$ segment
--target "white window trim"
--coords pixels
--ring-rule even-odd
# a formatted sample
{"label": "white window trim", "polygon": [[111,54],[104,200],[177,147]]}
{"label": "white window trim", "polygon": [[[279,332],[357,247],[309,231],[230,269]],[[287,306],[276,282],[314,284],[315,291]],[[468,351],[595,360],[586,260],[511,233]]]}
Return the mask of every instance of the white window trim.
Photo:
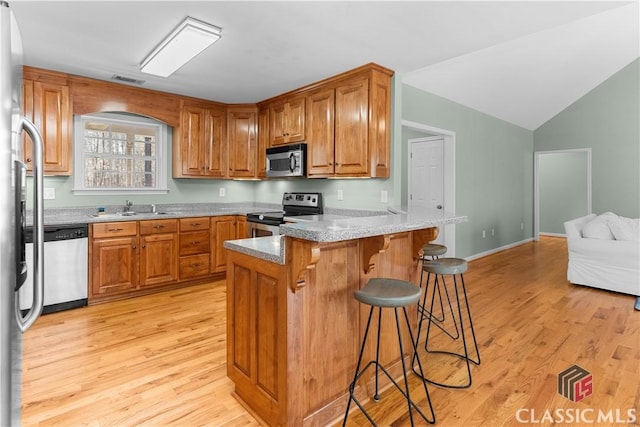
{"label": "white window trim", "polygon": [[[78,115],[74,117],[74,171],[74,185],[72,192],[76,195],[123,195],[168,194],[167,176],[168,170],[167,166],[168,134],[167,125],[157,120],[152,119],[137,115],[121,114],[115,112],[113,113],[98,113],[83,115]],[[156,188],[88,188],[83,187],[84,175],[83,153],[84,141],[84,131],[83,120],[105,120],[130,124],[151,125],[158,127],[158,138],[156,150],[156,168],[157,172],[156,181],[157,185]]]}

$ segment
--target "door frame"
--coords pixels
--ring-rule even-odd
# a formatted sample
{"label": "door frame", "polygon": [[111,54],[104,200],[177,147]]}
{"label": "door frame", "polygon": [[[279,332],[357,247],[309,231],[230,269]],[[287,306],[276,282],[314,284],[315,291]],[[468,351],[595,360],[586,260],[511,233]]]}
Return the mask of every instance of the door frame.
{"label": "door frame", "polygon": [[[406,120],[401,120],[402,127],[414,130],[428,133],[434,136],[442,137],[444,141],[443,183],[444,185],[444,211],[452,213],[456,213],[456,194],[455,175],[456,132],[431,126],[426,124],[414,122]],[[447,246],[447,256],[454,257],[456,253],[455,249],[456,235],[456,224],[447,224],[445,232],[445,246]],[[407,191],[407,198],[411,186],[410,155],[411,151],[409,145],[411,143],[407,139],[407,169],[406,173],[408,186]]]}
{"label": "door frame", "polygon": [[592,157],[591,148],[580,148],[578,149],[566,149],[546,151],[538,151],[534,152],[534,235],[533,237],[535,241],[539,241],[540,237],[540,209],[539,166],[540,156],[545,155],[561,154],[581,152],[585,152],[587,156],[587,214],[592,214]]}

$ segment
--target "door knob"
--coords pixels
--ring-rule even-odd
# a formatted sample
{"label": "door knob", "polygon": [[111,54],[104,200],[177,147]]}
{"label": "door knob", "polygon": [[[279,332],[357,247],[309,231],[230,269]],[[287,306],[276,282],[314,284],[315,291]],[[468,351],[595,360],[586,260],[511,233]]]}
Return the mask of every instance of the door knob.
{"label": "door knob", "polygon": [[436,208],[440,210],[444,207],[441,205],[437,205],[437,207]]}

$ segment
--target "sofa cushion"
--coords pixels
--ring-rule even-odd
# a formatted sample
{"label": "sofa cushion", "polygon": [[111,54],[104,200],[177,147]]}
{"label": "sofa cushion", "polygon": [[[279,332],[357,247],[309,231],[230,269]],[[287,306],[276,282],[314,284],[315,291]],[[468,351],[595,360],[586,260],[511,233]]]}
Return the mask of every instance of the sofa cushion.
{"label": "sofa cushion", "polygon": [[616,240],[633,241],[640,241],[640,229],[638,220],[629,218],[622,217],[618,217],[614,220],[610,220],[609,227],[613,235]]}
{"label": "sofa cushion", "polygon": [[585,238],[612,240],[615,238],[610,228],[609,222],[617,220],[617,215],[610,212],[607,212],[596,217],[592,220],[585,224],[582,230],[582,236]]}

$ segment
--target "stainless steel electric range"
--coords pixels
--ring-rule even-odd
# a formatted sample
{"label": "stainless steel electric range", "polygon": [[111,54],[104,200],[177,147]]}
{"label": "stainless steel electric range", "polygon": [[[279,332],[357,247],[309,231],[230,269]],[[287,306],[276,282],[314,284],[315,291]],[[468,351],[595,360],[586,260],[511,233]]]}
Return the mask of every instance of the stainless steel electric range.
{"label": "stainless steel electric range", "polygon": [[307,215],[319,215],[323,214],[323,208],[322,193],[310,193],[284,192],[282,200],[282,211],[276,211],[255,212],[247,214],[247,229],[248,237],[258,237],[276,235],[280,234],[278,226],[285,223],[284,217],[289,217]]}

